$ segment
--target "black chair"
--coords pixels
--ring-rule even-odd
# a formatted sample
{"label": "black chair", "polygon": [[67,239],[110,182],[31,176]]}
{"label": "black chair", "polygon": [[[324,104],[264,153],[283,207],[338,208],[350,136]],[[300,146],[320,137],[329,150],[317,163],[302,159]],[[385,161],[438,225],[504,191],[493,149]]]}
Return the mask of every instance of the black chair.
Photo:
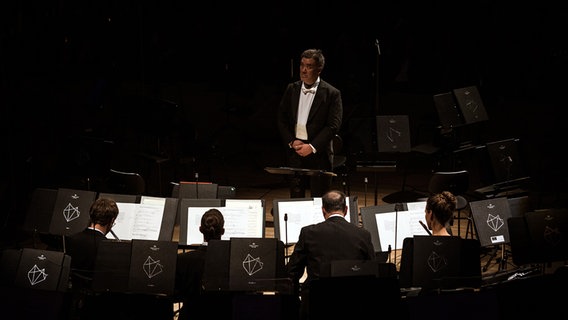
{"label": "black chair", "polygon": [[[464,219],[468,219],[468,231],[471,223],[472,235],[473,239],[473,226],[469,217],[461,218],[461,211],[465,209],[468,206],[469,202],[464,196],[469,189],[470,173],[466,170],[461,170],[459,171],[438,171],[433,173],[429,181],[428,188],[428,192],[430,195],[442,192],[443,191],[450,191],[456,196],[457,202],[456,209],[457,213],[457,217],[454,218],[458,220],[458,236],[460,236],[461,227],[460,226],[459,220]],[[421,198],[420,200],[425,200],[425,198]],[[467,231],[466,233],[466,239],[467,237]]]}
{"label": "black chair", "polygon": [[135,195],[144,195],[146,188],[145,180],[140,174],[132,172],[126,172],[110,169],[110,175],[108,181],[108,192],[120,194]]}

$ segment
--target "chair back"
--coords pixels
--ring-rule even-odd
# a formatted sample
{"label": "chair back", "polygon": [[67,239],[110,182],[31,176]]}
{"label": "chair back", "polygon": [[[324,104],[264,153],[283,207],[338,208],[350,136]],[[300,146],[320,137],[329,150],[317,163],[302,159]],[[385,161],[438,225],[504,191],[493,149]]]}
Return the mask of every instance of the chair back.
{"label": "chair back", "polygon": [[331,142],[331,149],[332,151],[331,156],[332,170],[334,171],[338,168],[345,165],[347,160],[347,158],[343,153],[343,140],[341,136],[337,134],[333,137],[333,138]]}
{"label": "chair back", "polygon": [[442,171],[434,172],[430,179],[428,188],[429,194],[435,194],[444,191],[450,191],[455,195],[458,201],[457,208],[459,210],[465,208],[469,202],[462,196],[469,190],[469,172],[466,170],[461,170],[459,171]]}
{"label": "chair back", "polygon": [[138,195],[144,195],[145,191],[145,180],[140,174],[132,172],[127,172],[110,169],[110,175],[108,183],[109,191],[115,193],[119,194]]}
{"label": "chair back", "polygon": [[469,172],[466,170],[459,171],[444,171],[434,172],[430,179],[428,188],[429,192],[433,194],[438,193],[444,191],[449,191],[456,195],[462,195],[466,193],[469,188]]}

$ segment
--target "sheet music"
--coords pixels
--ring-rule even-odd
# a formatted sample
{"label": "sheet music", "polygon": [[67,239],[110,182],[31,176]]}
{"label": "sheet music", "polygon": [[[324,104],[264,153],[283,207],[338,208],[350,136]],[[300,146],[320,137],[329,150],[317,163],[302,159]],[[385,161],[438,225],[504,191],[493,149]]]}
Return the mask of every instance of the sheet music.
{"label": "sheet music", "polygon": [[[279,221],[279,240],[286,241],[286,231],[288,234],[287,243],[295,243],[298,241],[301,228],[305,226],[322,222],[325,221],[322,210],[322,197],[316,197],[311,200],[285,201],[281,201],[278,203]],[[346,202],[348,206],[348,211],[344,218],[350,222],[350,201],[349,197],[346,197]],[[285,214],[287,214],[288,220],[286,229],[286,223],[284,219]]]}
{"label": "sheet music", "polygon": [[[225,210],[231,220],[232,225],[230,226],[231,230],[232,237],[256,237],[261,238],[264,234],[264,227],[265,215],[262,200],[256,199],[248,200],[250,199],[225,199],[225,207],[222,212],[225,216]],[[232,213],[228,212],[233,208],[237,210]],[[227,231],[227,219],[225,222],[225,228]],[[235,218],[239,220],[237,222],[233,221]],[[244,212],[244,220],[242,215]],[[246,222],[246,225],[241,224]]]}
{"label": "sheet music", "polygon": [[[402,249],[403,240],[408,237],[412,237],[415,235],[429,235],[419,222],[425,215],[424,211],[426,202],[415,202],[411,203],[407,203],[408,211],[398,211],[398,218],[396,212],[378,213],[375,215],[381,248],[381,251],[388,251],[388,247],[390,244],[392,249]],[[395,242],[395,228],[396,230],[396,245]]]}
{"label": "sheet music", "polygon": [[[158,240],[163,217],[165,200],[163,205],[158,202],[154,202],[149,204],[127,203],[117,203],[119,210],[119,214],[112,229],[119,239],[124,240],[140,239],[145,240]],[[113,239],[113,237],[110,233],[105,236],[109,239]]]}
{"label": "sheet music", "polygon": [[[324,219],[321,207],[321,198],[314,198],[313,200],[291,201],[282,201],[278,203],[280,230],[280,239],[289,243],[296,243],[298,240],[300,231],[303,226],[318,223],[324,221]],[[283,219],[286,214],[289,220],[286,223]]]}
{"label": "sheet music", "polygon": [[159,197],[143,196],[142,195],[140,203],[143,204],[149,204],[160,205],[165,206],[166,200],[166,198]]}
{"label": "sheet music", "polygon": [[[261,200],[242,200],[227,199],[224,207],[213,207],[222,212],[225,220],[225,232],[221,239],[228,240],[233,237],[239,237],[262,238],[264,225],[264,213]],[[201,244],[203,241],[203,236],[199,229],[201,222],[201,218],[204,213],[212,207],[188,207],[187,232],[187,244]]]}

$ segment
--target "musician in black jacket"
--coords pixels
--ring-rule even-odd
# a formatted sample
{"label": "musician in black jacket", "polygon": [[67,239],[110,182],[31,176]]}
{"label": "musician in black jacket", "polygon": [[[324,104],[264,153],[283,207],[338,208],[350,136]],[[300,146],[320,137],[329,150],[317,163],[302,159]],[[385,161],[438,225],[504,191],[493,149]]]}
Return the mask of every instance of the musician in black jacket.
{"label": "musician in black jacket", "polygon": [[310,281],[319,278],[322,271],[329,267],[332,260],[375,260],[374,248],[371,239],[371,234],[366,230],[344,219],[349,209],[346,203],[346,196],[342,191],[332,190],[324,194],[322,198],[322,212],[325,220],[319,223],[305,226],[301,229],[298,241],[295,245],[294,250],[287,265],[288,273],[297,286],[306,268],[307,278],[299,289],[301,296],[300,319],[309,319],[309,293]]}

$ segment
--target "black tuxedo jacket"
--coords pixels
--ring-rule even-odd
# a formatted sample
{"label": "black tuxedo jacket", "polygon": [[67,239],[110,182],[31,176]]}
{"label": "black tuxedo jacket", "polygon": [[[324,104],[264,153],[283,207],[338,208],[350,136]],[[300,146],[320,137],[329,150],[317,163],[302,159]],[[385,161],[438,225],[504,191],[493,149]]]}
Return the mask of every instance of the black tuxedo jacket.
{"label": "black tuxedo jacket", "polygon": [[[331,151],[331,142],[334,136],[338,133],[342,123],[343,109],[341,95],[340,91],[327,82],[320,79],[320,81],[308,117],[306,125],[308,136],[308,143],[312,144],[319,155],[328,157]],[[278,128],[282,141],[286,146],[295,139],[295,130],[297,121],[298,113],[299,98],[302,93],[302,81],[296,81],[288,85],[281,99],[278,112]]]}
{"label": "black tuxedo jacket", "polygon": [[289,275],[296,281],[301,278],[304,272],[304,268],[307,267],[307,273],[308,277],[304,283],[306,285],[313,279],[319,278],[321,273],[322,268],[328,267],[331,261],[336,260],[375,260],[375,254],[370,234],[367,230],[353,224],[341,217],[331,217],[324,221],[317,224],[306,226],[301,229],[298,241],[287,265]]}

